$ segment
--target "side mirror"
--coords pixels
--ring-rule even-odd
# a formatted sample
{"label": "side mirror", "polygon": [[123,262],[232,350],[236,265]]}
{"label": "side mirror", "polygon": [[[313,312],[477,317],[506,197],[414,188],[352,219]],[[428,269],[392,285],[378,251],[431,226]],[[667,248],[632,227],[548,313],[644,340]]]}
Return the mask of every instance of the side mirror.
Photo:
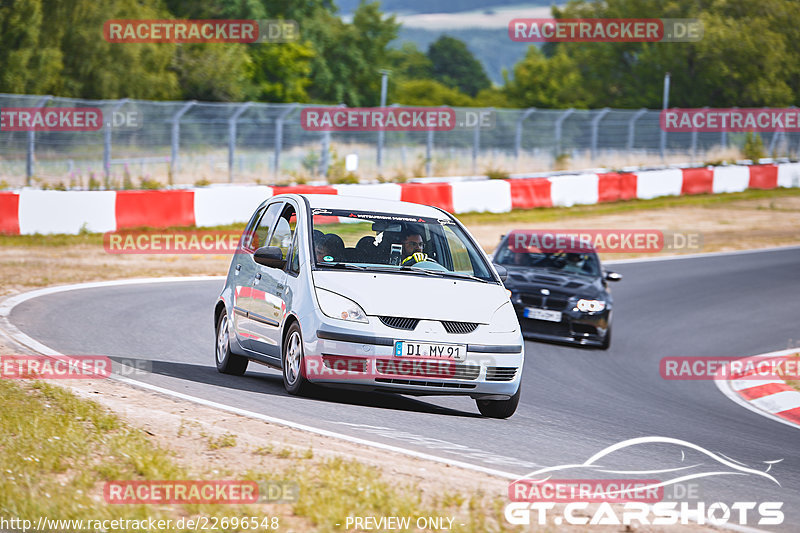
{"label": "side mirror", "polygon": [[506,281],[508,276],[508,272],[506,268],[503,266],[498,264],[494,264],[494,267],[496,271],[502,282]]}
{"label": "side mirror", "polygon": [[616,272],[612,272],[610,271],[605,273],[605,279],[609,281],[614,281],[614,282],[622,280],[622,275]]}
{"label": "side mirror", "polygon": [[284,268],[286,262],[280,248],[275,246],[265,246],[257,249],[253,256],[255,262],[261,265],[280,269]]}

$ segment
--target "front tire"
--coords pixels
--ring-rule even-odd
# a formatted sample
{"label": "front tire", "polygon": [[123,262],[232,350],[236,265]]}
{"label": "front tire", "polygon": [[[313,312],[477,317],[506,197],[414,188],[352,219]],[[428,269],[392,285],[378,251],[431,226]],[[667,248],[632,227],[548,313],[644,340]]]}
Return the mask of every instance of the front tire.
{"label": "front tire", "polygon": [[521,383],[520,386],[515,394],[506,400],[484,400],[476,399],[476,403],[479,410],[483,416],[491,418],[504,419],[508,418],[514,414],[519,403],[521,390]]}
{"label": "front tire", "polygon": [[218,320],[216,333],[217,339],[215,353],[215,359],[218,372],[233,375],[243,375],[247,368],[249,361],[247,358],[232,353],[230,349],[230,340],[229,323],[226,310],[223,309]]}
{"label": "front tire", "polygon": [[294,322],[290,327],[287,333],[282,352],[282,367],[284,387],[289,394],[294,395],[301,395],[307,393],[312,388],[312,384],[305,378],[305,366],[302,336],[298,323]]}
{"label": "front tire", "polygon": [[612,331],[610,325],[609,327],[604,338],[600,347],[601,350],[607,350],[610,348],[611,342],[611,335]]}

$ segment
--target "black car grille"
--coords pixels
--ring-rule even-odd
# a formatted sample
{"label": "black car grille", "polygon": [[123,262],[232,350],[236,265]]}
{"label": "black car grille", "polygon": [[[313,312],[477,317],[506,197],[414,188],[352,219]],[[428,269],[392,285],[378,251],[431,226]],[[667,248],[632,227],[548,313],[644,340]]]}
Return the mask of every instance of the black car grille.
{"label": "black car grille", "polygon": [[554,291],[549,295],[545,296],[541,294],[523,293],[520,298],[525,305],[546,309],[562,311],[566,309],[569,296],[563,293],[558,293]]}
{"label": "black car grille", "polygon": [[427,381],[411,380],[388,378],[375,378],[376,382],[391,384],[396,384],[431,387],[441,388],[462,389],[469,389],[476,388],[475,384],[452,382],[437,382]]}
{"label": "black car grille", "polygon": [[443,326],[448,333],[455,334],[465,334],[473,332],[478,327],[477,323],[466,322],[446,321],[442,321]]}
{"label": "black car grille", "polygon": [[415,329],[419,323],[419,319],[402,317],[380,316],[379,318],[382,323],[392,328],[406,330],[411,331]]}
{"label": "black car grille", "polygon": [[[411,331],[415,330],[421,319],[411,318],[387,316],[379,316],[380,321],[387,326],[396,329]],[[476,330],[479,324],[478,323],[451,321],[441,321],[446,331],[451,334],[467,334]]]}
{"label": "black car grille", "polygon": [[410,376],[419,377],[473,380],[478,378],[480,371],[480,365],[470,365],[444,360],[404,360],[399,358],[392,360],[377,359],[376,364],[377,372],[381,374]]}
{"label": "black car grille", "polygon": [[487,381],[512,381],[516,375],[517,369],[516,367],[487,367],[487,371],[486,378]]}

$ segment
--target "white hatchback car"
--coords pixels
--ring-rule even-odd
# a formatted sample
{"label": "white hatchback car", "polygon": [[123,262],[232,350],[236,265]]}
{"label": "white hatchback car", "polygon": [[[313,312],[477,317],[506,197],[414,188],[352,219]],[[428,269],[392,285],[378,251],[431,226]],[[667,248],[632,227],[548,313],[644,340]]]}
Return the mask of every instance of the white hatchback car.
{"label": "white hatchback car", "polygon": [[214,312],[216,331],[216,367],[222,373],[242,375],[250,360],[282,369],[286,391],[297,395],[314,384],[419,395],[466,395],[474,398],[482,415],[505,419],[513,414],[519,402],[524,345],[517,317],[502,281],[506,275],[502,266],[492,264],[470,234],[453,216],[438,208],[410,203],[331,195],[286,195],[272,197],[257,208],[245,229]]}

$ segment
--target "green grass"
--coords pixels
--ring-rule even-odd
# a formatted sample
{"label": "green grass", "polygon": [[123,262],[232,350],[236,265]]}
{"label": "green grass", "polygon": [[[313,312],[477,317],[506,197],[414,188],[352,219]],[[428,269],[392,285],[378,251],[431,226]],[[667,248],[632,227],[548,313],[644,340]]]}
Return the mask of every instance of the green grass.
{"label": "green grass", "polygon": [[[377,468],[352,460],[339,458],[315,460],[310,448],[299,457],[279,451],[276,456],[288,461],[279,472],[275,467],[237,472],[226,471],[213,477],[193,474],[178,465],[172,453],[155,446],[144,432],[129,426],[97,403],[80,398],[64,388],[38,381],[22,384],[9,380],[0,380],[0,472],[0,514],[6,517],[37,521],[40,516],[63,520],[101,520],[117,518],[133,520],[162,519],[199,516],[280,516],[280,531],[287,531],[286,526],[298,531],[342,531],[347,516],[426,516],[455,517],[453,530],[457,532],[490,532],[521,531],[507,525],[503,517],[504,499],[477,494],[444,493],[426,500],[417,487],[386,480]],[[127,505],[110,505],[103,502],[102,489],[104,480],[186,480],[191,479],[232,479],[296,483],[300,490],[298,501],[266,509],[258,505]],[[223,448],[236,443],[235,435],[226,434],[214,441]],[[181,423],[181,433],[195,423]],[[273,454],[272,446],[256,453]]]}

